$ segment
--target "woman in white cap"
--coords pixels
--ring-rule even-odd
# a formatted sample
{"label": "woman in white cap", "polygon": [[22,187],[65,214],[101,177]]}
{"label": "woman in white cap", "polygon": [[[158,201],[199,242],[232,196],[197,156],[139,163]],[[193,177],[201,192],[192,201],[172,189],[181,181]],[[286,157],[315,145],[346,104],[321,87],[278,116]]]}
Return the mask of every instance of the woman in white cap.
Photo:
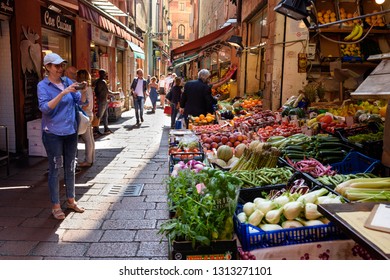
{"label": "woman in white cap", "polygon": [[51,53],[44,56],[44,66],[47,74],[45,78],[39,82],[37,91],[38,95],[39,108],[42,113],[42,140],[47,153],[49,168],[48,182],[51,204],[52,202],[52,213],[55,218],[60,220],[65,219],[65,215],[61,207],[59,191],[59,179],[60,169],[64,168],[64,181],[66,188],[67,208],[80,213],[84,212],[84,208],[77,205],[75,201],[75,175],[77,144],[78,139],[76,113],[75,108],[76,104],[83,105],[87,104],[86,95],[86,90],[77,91],[76,87],[79,83],[74,83],[68,78],[63,76],[64,68],[66,61],[57,54]]}

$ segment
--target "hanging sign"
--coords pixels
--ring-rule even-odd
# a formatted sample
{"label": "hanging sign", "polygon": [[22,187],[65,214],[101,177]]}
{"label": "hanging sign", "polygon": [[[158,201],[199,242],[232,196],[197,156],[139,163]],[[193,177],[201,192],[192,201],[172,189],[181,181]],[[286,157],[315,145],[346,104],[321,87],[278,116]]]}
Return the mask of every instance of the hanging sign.
{"label": "hanging sign", "polygon": [[107,46],[111,47],[115,47],[115,38],[113,34],[106,32],[105,32],[102,30],[93,25],[91,25],[91,40],[95,42],[96,45]]}
{"label": "hanging sign", "polygon": [[0,13],[3,13],[9,15],[13,15],[14,13],[14,9],[15,5],[14,0],[0,0]]}
{"label": "hanging sign", "polygon": [[74,29],[74,21],[55,12],[44,7],[41,7],[41,25],[45,27],[52,30],[70,35],[71,35]]}

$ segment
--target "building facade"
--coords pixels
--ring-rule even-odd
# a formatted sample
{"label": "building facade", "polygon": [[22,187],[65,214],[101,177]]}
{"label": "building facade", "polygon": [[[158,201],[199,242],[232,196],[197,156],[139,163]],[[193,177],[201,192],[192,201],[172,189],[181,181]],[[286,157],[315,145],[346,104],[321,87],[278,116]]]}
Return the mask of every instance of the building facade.
{"label": "building facade", "polygon": [[[7,126],[9,137],[9,149],[11,153],[20,154],[28,154],[30,146],[28,137],[27,124],[40,118],[37,97],[37,85],[44,75],[42,63],[44,57],[47,53],[56,52],[68,61],[68,65],[74,66],[78,69],[88,69],[96,79],[98,69],[105,68],[109,75],[109,85],[111,90],[115,92],[120,88],[128,94],[131,75],[135,72],[136,67],[143,67],[144,62],[143,39],[128,27],[128,15],[125,10],[130,7],[126,6],[128,1],[106,1],[122,9],[118,9],[126,16],[119,20],[122,16],[111,13],[87,0],[55,0],[51,1],[29,0],[2,0],[0,14],[1,23],[0,54],[3,59],[0,92],[0,124]],[[0,140],[0,150],[4,142]]]}

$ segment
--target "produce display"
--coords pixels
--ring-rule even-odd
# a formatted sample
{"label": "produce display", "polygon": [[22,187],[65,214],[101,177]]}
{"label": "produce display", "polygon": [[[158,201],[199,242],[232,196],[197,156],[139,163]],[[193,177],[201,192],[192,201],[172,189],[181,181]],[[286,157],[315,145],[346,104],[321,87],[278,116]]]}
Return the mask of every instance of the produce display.
{"label": "produce display", "polygon": [[166,182],[168,187],[169,209],[173,214],[171,219],[162,224],[160,233],[166,235],[170,240],[190,242],[194,246],[202,245],[207,246],[213,241],[232,240],[236,234],[243,246],[237,248],[241,259],[255,259],[250,250],[260,248],[343,238],[341,230],[334,226],[317,211],[317,205],[323,203],[343,203],[373,201],[390,201],[390,178],[382,177],[380,173],[378,155],[370,156],[383,138],[384,117],[387,107],[383,101],[344,102],[332,107],[327,106],[323,109],[313,102],[315,96],[322,96],[320,83],[312,83],[296,96],[291,96],[278,112],[262,109],[262,101],[254,97],[226,99],[218,103],[217,119],[212,115],[191,117],[191,135],[184,137],[169,148],[170,175]]}
{"label": "produce display", "polygon": [[189,169],[180,170],[176,177],[170,176],[167,181],[169,205],[170,211],[175,212],[175,216],[162,224],[159,233],[164,234],[172,240],[181,241],[188,241],[192,243],[193,247],[197,245],[210,245],[210,240],[228,240],[233,238],[233,215],[236,208],[238,192],[242,182],[236,177],[223,171],[210,168],[206,168],[196,172]]}

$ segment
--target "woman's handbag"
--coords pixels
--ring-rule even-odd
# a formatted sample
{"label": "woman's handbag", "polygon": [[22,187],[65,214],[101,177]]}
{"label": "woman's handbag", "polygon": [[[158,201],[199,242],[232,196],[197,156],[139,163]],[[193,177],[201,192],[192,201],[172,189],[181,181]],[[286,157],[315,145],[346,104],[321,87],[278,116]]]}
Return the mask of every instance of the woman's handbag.
{"label": "woman's handbag", "polygon": [[172,113],[172,109],[170,105],[166,105],[164,108],[164,114],[171,115]]}
{"label": "woman's handbag", "polygon": [[78,129],[78,135],[84,134],[87,130],[90,124],[90,122],[89,118],[83,110],[76,104],[75,106],[76,110],[76,114]]}

